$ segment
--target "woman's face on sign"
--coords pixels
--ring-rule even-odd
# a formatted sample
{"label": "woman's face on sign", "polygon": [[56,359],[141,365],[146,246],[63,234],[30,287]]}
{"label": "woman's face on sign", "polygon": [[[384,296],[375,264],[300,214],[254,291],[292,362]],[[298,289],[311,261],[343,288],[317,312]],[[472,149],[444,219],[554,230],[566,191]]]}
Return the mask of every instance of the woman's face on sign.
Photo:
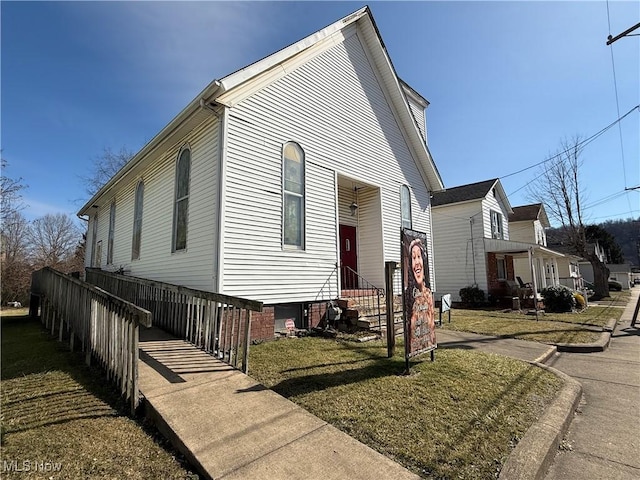
{"label": "woman's face on sign", "polygon": [[417,284],[421,286],[424,284],[424,268],[422,255],[420,247],[415,244],[411,251],[412,269]]}

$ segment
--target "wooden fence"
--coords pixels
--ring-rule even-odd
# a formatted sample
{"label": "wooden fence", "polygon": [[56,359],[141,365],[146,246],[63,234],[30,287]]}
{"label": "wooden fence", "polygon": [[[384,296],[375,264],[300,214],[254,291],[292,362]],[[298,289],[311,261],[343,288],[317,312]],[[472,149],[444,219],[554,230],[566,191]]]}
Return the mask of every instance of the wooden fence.
{"label": "wooden fence", "polygon": [[138,374],[138,342],[140,324],[147,327],[151,326],[151,313],[101,289],[46,267],[33,273],[31,289],[32,299],[31,315],[36,315],[38,304],[41,309],[41,320],[54,336],[57,332],[60,342],[68,338],[72,352],[76,347],[76,342],[80,343],[81,351],[85,352],[87,365],[91,363],[92,358],[98,361],[106,371],[108,377],[128,400],[133,414],[139,403]]}
{"label": "wooden fence", "polygon": [[86,268],[87,281],[151,312],[153,316],[153,325],[189,342],[246,373],[248,369],[248,354],[250,341],[251,311],[262,311],[263,306],[261,302],[164,283],[121,274],[106,272],[98,269]]}

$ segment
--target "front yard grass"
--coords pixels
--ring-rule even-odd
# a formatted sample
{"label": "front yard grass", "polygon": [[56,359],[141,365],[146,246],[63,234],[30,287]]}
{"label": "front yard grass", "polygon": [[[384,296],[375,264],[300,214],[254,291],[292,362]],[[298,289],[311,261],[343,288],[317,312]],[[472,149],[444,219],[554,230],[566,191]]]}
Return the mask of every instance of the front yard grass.
{"label": "front yard grass", "polygon": [[600,337],[602,329],[612,318],[619,319],[624,311],[619,305],[625,305],[629,295],[625,296],[615,295],[599,301],[599,305],[593,305],[580,312],[566,313],[548,313],[539,315],[537,322],[535,316],[513,311],[499,311],[456,309],[451,310],[451,323],[447,318],[443,319],[443,329],[462,331],[493,336],[513,338],[551,344],[566,343],[591,343],[597,341]]}
{"label": "front yard grass", "polygon": [[400,463],[424,478],[494,478],[514,446],[542,412],[561,387],[561,382],[555,375],[521,361],[486,353],[450,349],[436,352],[436,362],[430,362],[428,353],[413,360],[410,375],[403,375],[404,362],[402,341],[397,346],[397,355],[388,360],[384,342],[355,343],[348,341],[309,337],[300,339],[285,339],[253,346],[250,351],[250,376],[357,439]]}
{"label": "front yard grass", "polygon": [[69,352],[65,345],[54,340],[41,328],[40,323],[25,317],[26,311],[2,311],[1,326],[2,331],[0,421],[2,453],[0,478],[86,479],[121,478],[143,479],[152,478],[198,478],[184,467],[170,450],[165,449],[166,443],[150,426],[143,427],[127,416],[128,407],[113,390],[100,369],[86,366],[83,354]]}

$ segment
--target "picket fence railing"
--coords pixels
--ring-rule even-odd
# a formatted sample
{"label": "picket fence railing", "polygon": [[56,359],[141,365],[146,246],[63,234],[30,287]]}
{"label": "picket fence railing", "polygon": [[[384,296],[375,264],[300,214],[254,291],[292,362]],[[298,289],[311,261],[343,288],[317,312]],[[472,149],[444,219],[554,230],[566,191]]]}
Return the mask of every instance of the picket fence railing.
{"label": "picket fence railing", "polygon": [[71,350],[78,348],[78,342],[88,365],[95,359],[106,371],[109,379],[127,399],[134,414],[140,400],[138,382],[138,347],[140,326],[151,327],[151,313],[102,289],[47,267],[32,273],[31,292],[32,298],[30,310],[32,315],[36,315],[39,307],[42,324],[51,331],[52,336],[57,333],[59,341],[69,340]]}
{"label": "picket fence railing", "polygon": [[251,324],[251,315],[253,311],[261,312],[263,307],[262,302],[216,293],[208,292],[185,287],[87,267],[86,272],[87,281],[151,312],[153,317],[153,325],[189,342],[247,374]]}

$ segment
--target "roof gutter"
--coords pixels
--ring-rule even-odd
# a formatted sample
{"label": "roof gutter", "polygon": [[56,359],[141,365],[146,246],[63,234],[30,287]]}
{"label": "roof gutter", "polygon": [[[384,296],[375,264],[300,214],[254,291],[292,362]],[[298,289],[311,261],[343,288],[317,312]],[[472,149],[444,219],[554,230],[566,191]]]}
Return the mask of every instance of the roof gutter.
{"label": "roof gutter", "polygon": [[162,141],[179,128],[181,124],[200,108],[212,109],[207,105],[215,95],[219,95],[223,89],[222,85],[218,80],[214,80],[193,100],[168,124],[155,136],[104,185],[78,212],[78,217],[90,214],[86,211],[96,204],[99,198],[103,196],[107,193],[136,166],[146,157],[158,148]]}

